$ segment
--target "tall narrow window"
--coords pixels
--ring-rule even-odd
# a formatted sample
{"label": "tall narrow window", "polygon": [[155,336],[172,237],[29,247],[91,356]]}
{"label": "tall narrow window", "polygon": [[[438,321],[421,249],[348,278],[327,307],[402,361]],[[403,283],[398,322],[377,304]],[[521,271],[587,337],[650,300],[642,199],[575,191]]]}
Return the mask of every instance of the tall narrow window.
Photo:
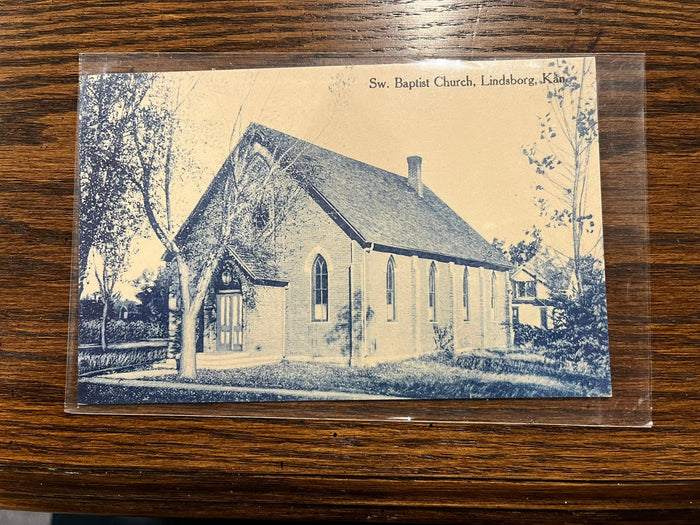
{"label": "tall narrow window", "polygon": [[429,280],[428,284],[429,290],[429,320],[436,323],[437,319],[436,289],[436,266],[434,262],[432,262],[430,267],[429,274]]}
{"label": "tall narrow window", "polygon": [[463,276],[463,286],[462,303],[464,315],[464,320],[468,321],[470,317],[469,304],[469,272],[467,267],[465,266]]}
{"label": "tall narrow window", "polygon": [[491,299],[490,303],[491,309],[491,315],[492,319],[495,318],[496,300],[496,274],[492,270],[491,279]]}
{"label": "tall narrow window", "polygon": [[312,269],[312,321],[328,321],[328,274],[326,261],[321,255],[317,255],[314,261]]}
{"label": "tall narrow window", "polygon": [[395,262],[393,256],[391,256],[387,264],[386,277],[386,291],[387,313],[387,321],[396,321],[396,294],[395,271]]}

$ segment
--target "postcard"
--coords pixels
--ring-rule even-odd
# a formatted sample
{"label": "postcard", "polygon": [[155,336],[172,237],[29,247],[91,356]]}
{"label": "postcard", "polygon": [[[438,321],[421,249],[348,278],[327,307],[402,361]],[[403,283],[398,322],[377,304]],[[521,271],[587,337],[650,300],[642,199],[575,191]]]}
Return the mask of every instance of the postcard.
{"label": "postcard", "polygon": [[410,63],[80,75],[78,140],[79,238],[77,245],[79,302],[77,364],[79,405],[339,400],[610,397],[611,391],[602,226],[595,57],[548,59],[471,61],[431,60]]}

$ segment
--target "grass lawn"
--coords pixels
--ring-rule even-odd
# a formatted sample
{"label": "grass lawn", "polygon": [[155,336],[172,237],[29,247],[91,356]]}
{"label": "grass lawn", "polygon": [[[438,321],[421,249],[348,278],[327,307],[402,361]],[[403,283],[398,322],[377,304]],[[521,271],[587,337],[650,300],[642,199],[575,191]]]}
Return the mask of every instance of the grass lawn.
{"label": "grass lawn", "polygon": [[[306,392],[330,391],[371,394],[420,399],[563,397],[593,397],[609,395],[609,385],[606,377],[592,377],[570,373],[551,363],[534,361],[505,361],[495,356],[462,356],[447,362],[429,358],[419,358],[362,368],[351,368],[340,365],[291,361],[230,370],[199,370],[195,380],[178,379],[174,373],[143,378],[160,381],[170,381],[178,388],[186,389],[189,383],[255,388],[281,389]],[[314,399],[307,394],[303,399]]]}
{"label": "grass lawn", "polygon": [[[428,356],[361,368],[321,363],[291,361],[227,370],[199,370],[195,380],[179,379],[174,372],[163,371],[163,375],[151,375],[142,377],[139,385],[81,383],[79,390],[80,402],[95,404],[138,403],[191,403],[214,402],[291,401],[318,399],[313,392],[339,392],[421,399],[531,398],[550,397],[602,397],[610,395],[610,382],[606,370],[600,370],[593,374],[569,362],[558,362],[534,353],[484,351],[480,353],[459,355],[451,358]],[[241,387],[243,391],[210,391],[190,388],[190,384]],[[169,382],[167,388],[157,385],[147,386],[148,381]],[[276,389],[276,392],[252,391],[255,389]]]}

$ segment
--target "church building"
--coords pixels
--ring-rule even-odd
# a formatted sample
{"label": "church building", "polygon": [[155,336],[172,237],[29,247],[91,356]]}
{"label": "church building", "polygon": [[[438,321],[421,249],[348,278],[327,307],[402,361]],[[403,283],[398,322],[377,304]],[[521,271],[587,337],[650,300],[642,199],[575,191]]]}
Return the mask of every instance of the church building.
{"label": "church building", "polygon": [[[477,349],[507,349],[511,343],[509,262],[422,182],[422,159],[415,155],[407,158],[407,176],[391,173],[258,124],[250,125],[177,235],[178,246],[198,276],[211,275],[197,322],[197,367],[226,367],[243,357],[334,362],[358,367],[434,353],[438,341],[452,337],[456,353]],[[178,329],[176,300],[173,304],[172,334]]]}

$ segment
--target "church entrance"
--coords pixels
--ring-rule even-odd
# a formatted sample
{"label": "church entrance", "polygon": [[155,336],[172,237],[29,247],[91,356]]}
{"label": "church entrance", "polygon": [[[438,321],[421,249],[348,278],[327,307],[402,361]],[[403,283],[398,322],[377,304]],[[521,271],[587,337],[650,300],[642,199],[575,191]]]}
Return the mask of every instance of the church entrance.
{"label": "church entrance", "polygon": [[225,265],[221,275],[220,286],[216,294],[216,349],[221,352],[242,351],[243,347],[243,302],[240,281],[233,277],[231,265]]}
{"label": "church entrance", "polygon": [[242,295],[240,290],[227,292],[217,294],[217,351],[242,351]]}

